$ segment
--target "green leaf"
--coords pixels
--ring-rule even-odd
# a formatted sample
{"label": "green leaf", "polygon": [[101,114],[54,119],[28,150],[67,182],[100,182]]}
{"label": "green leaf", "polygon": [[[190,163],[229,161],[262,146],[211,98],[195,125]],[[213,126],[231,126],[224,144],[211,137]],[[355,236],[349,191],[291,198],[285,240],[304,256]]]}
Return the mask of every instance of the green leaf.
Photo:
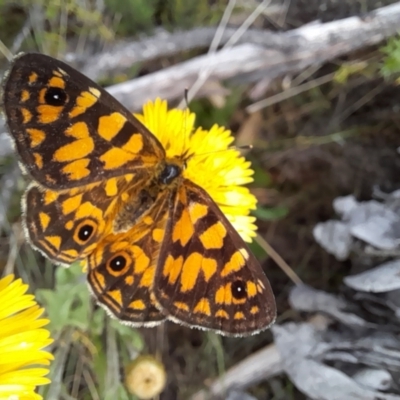
{"label": "green leaf", "polygon": [[92,335],[100,336],[104,330],[106,314],[104,309],[102,308],[97,308],[92,314],[90,324],[90,330]]}
{"label": "green leaf", "polygon": [[254,242],[249,243],[249,246],[251,251],[256,257],[259,260],[264,258],[266,254],[265,250],[254,240],[252,241]]}
{"label": "green leaf", "polygon": [[260,166],[257,165],[255,161],[251,160],[252,162],[252,169],[254,170],[252,187],[270,187],[272,183],[270,174],[269,173],[265,171],[265,169]]}
{"label": "green leaf", "polygon": [[288,208],[284,207],[273,207],[269,208],[263,207],[256,207],[258,208],[251,213],[256,217],[256,218],[264,221],[268,221],[281,219],[285,217],[288,213]]}
{"label": "green leaf", "polygon": [[128,341],[131,347],[133,347],[139,352],[143,351],[144,346],[144,342],[142,337],[140,333],[136,330],[129,326],[121,324],[122,323],[114,319],[109,322],[114,330],[115,329],[118,334],[122,337],[123,341]]}
{"label": "green leaf", "polygon": [[56,282],[54,290],[46,289],[40,289],[35,292],[39,301],[46,308],[50,321],[49,328],[54,334],[69,326],[74,326],[83,330],[87,330],[90,322],[90,311],[91,304],[90,299],[90,295],[87,289],[85,281],[81,279],[83,276],[81,268],[77,263],[68,268],[58,268],[56,272]]}
{"label": "green leaf", "polygon": [[400,73],[400,39],[398,35],[397,37],[393,37],[389,39],[386,45],[380,48],[380,50],[384,56],[383,60],[383,64],[381,68],[381,73],[383,77],[387,78],[392,75]]}

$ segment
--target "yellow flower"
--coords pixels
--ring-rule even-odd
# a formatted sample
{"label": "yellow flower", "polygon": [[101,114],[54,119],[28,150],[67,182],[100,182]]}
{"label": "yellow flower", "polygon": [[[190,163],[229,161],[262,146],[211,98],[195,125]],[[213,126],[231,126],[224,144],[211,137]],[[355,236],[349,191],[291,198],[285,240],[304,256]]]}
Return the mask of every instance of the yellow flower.
{"label": "yellow flower", "polygon": [[250,242],[255,235],[255,218],[249,215],[250,211],[256,208],[256,199],[244,185],[252,181],[253,171],[250,167],[250,162],[246,161],[239,151],[229,147],[234,139],[230,131],[215,124],[209,131],[201,128],[194,129],[195,114],[187,110],[172,109],[168,111],[167,102],[156,98],[154,103],[150,101],[143,106],[143,115],[135,114],[138,119],[157,137],[163,146],[169,159],[185,156],[187,160],[187,166],[183,173],[184,177],[195,183],[204,189],[216,203],[245,241]]}
{"label": "yellow flower", "polygon": [[48,372],[48,368],[38,367],[42,365],[49,365],[53,357],[49,352],[42,350],[52,342],[49,331],[41,328],[50,322],[46,319],[39,319],[44,310],[37,305],[33,295],[25,294],[29,286],[22,283],[21,279],[14,280],[13,274],[0,279],[0,383],[0,400],[39,400],[43,398],[35,392],[36,386],[47,384],[51,381],[44,377]]}

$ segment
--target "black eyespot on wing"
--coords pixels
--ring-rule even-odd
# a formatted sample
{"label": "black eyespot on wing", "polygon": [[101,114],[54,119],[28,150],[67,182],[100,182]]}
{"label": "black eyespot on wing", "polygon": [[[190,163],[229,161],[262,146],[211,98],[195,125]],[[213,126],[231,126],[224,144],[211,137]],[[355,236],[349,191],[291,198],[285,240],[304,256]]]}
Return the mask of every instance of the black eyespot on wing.
{"label": "black eyespot on wing", "polygon": [[84,225],[79,229],[78,236],[81,241],[85,241],[89,240],[92,234],[94,229],[93,226],[89,225]]}
{"label": "black eyespot on wing", "polygon": [[109,258],[106,263],[106,269],[109,274],[115,277],[121,276],[127,273],[131,267],[133,261],[131,256],[125,251],[120,251]]}
{"label": "black eyespot on wing", "polygon": [[244,282],[241,280],[236,280],[231,284],[231,288],[232,296],[236,299],[242,299],[247,297],[247,290],[245,282]]}
{"label": "black eyespot on wing", "polygon": [[90,219],[87,219],[78,224],[78,225],[75,230],[74,237],[75,242],[81,245],[83,245],[87,243],[93,236],[96,232],[97,230],[97,226],[98,226],[96,222]]}
{"label": "black eyespot on wing", "polygon": [[67,100],[67,95],[64,89],[57,87],[49,87],[46,91],[45,96],[44,94],[44,99],[48,105],[55,106],[61,106],[65,104]]}
{"label": "black eyespot on wing", "polygon": [[109,266],[113,271],[118,272],[124,269],[127,263],[127,262],[126,258],[122,255],[118,255],[114,257],[109,261]]}

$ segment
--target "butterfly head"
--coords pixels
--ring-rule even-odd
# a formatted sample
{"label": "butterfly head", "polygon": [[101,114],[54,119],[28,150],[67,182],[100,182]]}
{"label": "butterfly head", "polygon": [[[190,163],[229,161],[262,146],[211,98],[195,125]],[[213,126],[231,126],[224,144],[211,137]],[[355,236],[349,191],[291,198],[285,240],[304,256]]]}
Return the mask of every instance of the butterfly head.
{"label": "butterfly head", "polygon": [[168,158],[162,161],[159,166],[158,170],[156,173],[156,180],[158,185],[163,186],[170,186],[179,183],[179,178],[183,176],[183,174],[187,167],[187,162],[190,157],[185,153],[179,156]]}
{"label": "butterfly head", "polygon": [[170,184],[177,178],[181,175],[183,166],[176,163],[170,162],[172,163],[166,162],[168,163],[165,163],[158,177],[159,183],[163,184],[164,185],[168,185]]}

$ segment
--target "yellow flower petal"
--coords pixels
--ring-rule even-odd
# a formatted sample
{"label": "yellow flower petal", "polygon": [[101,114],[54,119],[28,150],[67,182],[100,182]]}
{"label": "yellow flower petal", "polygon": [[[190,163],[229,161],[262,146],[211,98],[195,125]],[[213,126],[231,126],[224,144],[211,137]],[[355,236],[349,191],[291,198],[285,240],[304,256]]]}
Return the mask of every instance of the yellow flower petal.
{"label": "yellow flower petal", "polygon": [[0,399],[5,400],[41,400],[43,396],[37,395],[39,394],[34,393],[35,387],[33,386],[14,384],[16,385],[5,385],[0,386]]}
{"label": "yellow flower petal", "polygon": [[48,368],[37,367],[48,365],[53,358],[52,354],[42,349],[53,343],[49,331],[43,328],[49,321],[40,318],[44,310],[37,305],[33,295],[25,294],[28,289],[28,285],[22,283],[21,279],[14,280],[14,276],[10,275],[0,279],[0,302],[1,306],[0,313],[0,351],[0,399],[15,400],[39,400],[43,398],[35,392],[35,388],[40,385],[48,384],[50,380],[44,376],[48,374]]}
{"label": "yellow flower petal", "polygon": [[13,316],[13,323],[11,326],[10,324],[4,325],[0,331],[0,339],[22,331],[29,327],[29,329],[34,329],[39,328],[48,324],[50,320],[44,319],[37,319],[42,315],[44,310],[38,306],[34,306],[23,311],[18,314]]}

